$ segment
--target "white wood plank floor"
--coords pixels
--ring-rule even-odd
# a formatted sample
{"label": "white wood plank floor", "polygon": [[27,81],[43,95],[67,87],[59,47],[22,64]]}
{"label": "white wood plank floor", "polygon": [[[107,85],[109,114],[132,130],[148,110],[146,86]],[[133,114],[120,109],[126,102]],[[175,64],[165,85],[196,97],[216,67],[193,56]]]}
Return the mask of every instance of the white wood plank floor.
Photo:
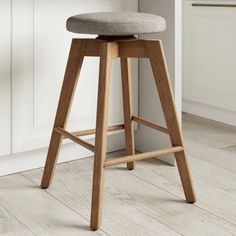
{"label": "white wood plank floor", "polygon": [[[30,235],[51,236],[95,235],[130,236],[149,235],[153,236],[192,235],[201,236],[210,235],[219,236],[236,235],[236,128],[190,115],[183,114],[183,128],[198,199],[197,203],[193,205],[185,203],[182,189],[176,167],[170,166],[156,159],[138,162],[134,171],[127,171],[124,165],[111,168],[106,170],[105,194],[103,226],[99,231],[93,232],[89,230],[90,203],[91,197],[92,158],[84,159],[58,165],[55,178],[52,187],[47,190],[40,190],[39,185],[42,174],[42,169],[6,176],[0,178],[0,236],[26,236]],[[110,156],[118,155],[121,153],[114,153]]]}

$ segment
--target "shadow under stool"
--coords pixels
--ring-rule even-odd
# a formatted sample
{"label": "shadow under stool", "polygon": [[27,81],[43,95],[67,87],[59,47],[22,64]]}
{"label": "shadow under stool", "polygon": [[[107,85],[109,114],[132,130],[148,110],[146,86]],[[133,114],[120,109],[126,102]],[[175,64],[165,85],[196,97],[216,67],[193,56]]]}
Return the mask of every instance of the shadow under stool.
{"label": "shadow under stool", "polygon": [[[101,226],[102,218],[102,211],[104,180],[104,174],[105,168],[119,164],[126,163],[129,170],[134,169],[134,161],[141,160],[173,153],[175,156],[186,199],[190,204],[196,201],[184,147],[182,133],[178,120],[170,81],[161,40],[141,40],[135,37],[135,35],[142,34],[156,33],[165,31],[166,27],[165,19],[159,16],[149,14],[130,12],[100,12],[98,13],[88,13],[70,17],[67,21],[67,30],[74,33],[93,34],[100,35],[95,39],[73,39],[72,42],[58,106],[43,176],[41,186],[43,188],[48,188],[53,178],[59,152],[63,139],[67,138],[94,152],[93,186],[90,228],[95,231]],[[96,130],[91,130],[79,131],[71,133],[65,129],[84,57],[100,57],[100,65],[97,109]],[[166,123],[167,128],[154,124],[139,117],[133,115],[132,108],[132,95],[130,65],[130,58],[148,58],[150,61],[162,107]],[[112,60],[119,57],[121,61],[122,89],[124,112],[124,125],[108,126],[108,109],[111,66]],[[133,122],[137,122],[169,135],[171,141],[172,147],[165,149],[143,153],[135,154]],[[107,132],[119,130],[125,129],[126,156],[113,159],[106,159]],[[88,143],[79,137],[87,135],[95,133],[95,145]]]}

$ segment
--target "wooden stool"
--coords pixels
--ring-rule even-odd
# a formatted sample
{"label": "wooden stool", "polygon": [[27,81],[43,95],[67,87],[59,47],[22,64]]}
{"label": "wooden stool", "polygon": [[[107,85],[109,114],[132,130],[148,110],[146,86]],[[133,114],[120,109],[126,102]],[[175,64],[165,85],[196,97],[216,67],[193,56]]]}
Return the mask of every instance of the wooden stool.
{"label": "wooden stool", "polygon": [[[72,32],[81,33],[97,34],[100,35],[97,39],[73,39],[72,42],[59,102],[49,148],[41,186],[48,189],[54,173],[58,155],[63,138],[67,138],[94,152],[93,189],[92,194],[91,229],[96,230],[101,226],[104,178],[104,171],[106,167],[112,166],[123,163],[127,163],[128,170],[134,169],[134,161],[142,160],[167,154],[174,153],[187,202],[191,203],[195,203],[195,196],[185,152],[182,135],[177,117],[173,94],[165,60],[162,44],[160,40],[139,40],[132,35],[140,34],[161,32],[165,30],[165,20],[161,17],[149,14],[124,12],[114,13],[93,13],[80,15],[69,18],[67,22],[67,29]],[[70,133],[65,130],[67,120],[80,72],[84,56],[95,57],[100,57],[100,67],[98,93],[97,112],[96,130],[89,130]],[[148,58],[151,64],[164,115],[167,127],[165,128],[133,115],[132,110],[130,64],[130,58]],[[124,112],[124,125],[108,126],[108,106],[111,65],[113,58],[121,58],[122,85]],[[172,145],[170,148],[138,154],[135,154],[133,125],[133,121],[137,122],[169,135]],[[107,132],[125,129],[125,139],[127,156],[110,160],[106,158]],[[95,146],[90,144],[80,138],[82,136],[96,133]]]}

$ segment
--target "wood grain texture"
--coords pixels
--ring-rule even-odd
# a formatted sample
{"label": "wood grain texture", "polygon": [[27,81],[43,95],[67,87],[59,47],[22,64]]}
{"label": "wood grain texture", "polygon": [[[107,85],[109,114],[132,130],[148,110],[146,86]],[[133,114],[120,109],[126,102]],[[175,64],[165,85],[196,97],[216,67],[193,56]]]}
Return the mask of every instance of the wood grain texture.
{"label": "wood grain texture", "polygon": [[[134,155],[135,153],[134,132],[132,120],[133,111],[132,106],[133,108],[132,99],[132,87],[131,66],[131,62],[129,58],[121,58],[121,67],[122,87],[123,100],[124,114],[125,134],[126,155]],[[130,171],[134,169],[134,162],[129,162],[128,164],[127,162],[127,167]]]}
{"label": "wood grain texture", "polygon": [[[140,171],[140,168],[148,162],[144,161],[136,163],[137,168],[131,172],[125,171],[124,166],[119,166],[106,170],[106,178],[105,187],[106,191],[104,205],[104,219],[101,229],[107,232],[111,235],[164,235],[172,235],[171,230],[183,235],[233,235],[235,231],[235,226],[220,217],[213,214],[207,209],[206,210],[194,205],[185,203],[181,198],[172,193],[172,189],[169,185],[179,189],[182,195],[182,188],[178,179],[178,173],[174,167],[161,163],[154,165],[149,163],[149,168]],[[92,159],[85,159],[64,164],[58,166],[57,175],[54,185],[48,191],[48,192],[74,210],[89,219],[90,198],[92,174]],[[152,182],[148,182],[155,173],[163,175],[162,179],[166,185],[165,191],[157,186],[160,180],[156,177]],[[27,173],[27,177],[38,183],[40,175],[40,170],[36,170]],[[172,180],[174,183],[169,182],[167,177],[170,172],[175,174]],[[170,171],[166,172],[167,166]],[[155,185],[153,184],[155,179]]]}
{"label": "wood grain texture", "polygon": [[[186,146],[187,146],[194,177],[196,184],[196,188],[199,196],[196,205],[201,208],[206,210],[236,226],[236,184],[235,180],[236,176],[236,161],[235,154],[227,150],[214,147],[209,144],[204,144],[194,138],[195,128],[192,128],[196,121],[196,116],[191,123],[192,115],[188,115],[184,118],[188,120],[188,126],[183,121],[184,133],[192,133],[192,138],[188,137],[186,139]],[[176,169],[156,159],[150,159],[152,160],[145,161],[137,165],[137,169],[132,174],[142,179],[146,179],[147,182],[152,184],[181,198],[183,198],[182,187],[178,180],[178,173]],[[205,136],[209,129],[214,123],[215,130],[214,134],[218,129],[223,130],[222,139],[225,134],[226,138],[231,132],[225,124],[225,131],[224,129],[224,125],[211,121],[201,118],[202,126],[201,132],[198,133],[199,139]],[[212,124],[208,127],[209,122]],[[189,126],[192,122],[193,126]],[[205,132],[203,127],[206,127]],[[119,152],[117,156],[121,155]],[[206,121],[204,125],[204,120]]]}
{"label": "wood grain texture", "polygon": [[60,128],[55,128],[54,131],[62,135],[63,135],[64,138],[67,138],[78,144],[91,151],[94,152],[95,146],[91,144],[72,134],[64,129]]}
{"label": "wood grain texture", "polygon": [[218,122],[206,119],[192,115],[184,113],[183,116],[183,127],[185,131],[185,137],[210,146],[217,148],[226,148],[232,146],[236,144],[235,139],[236,141],[236,127]]}
{"label": "wood grain texture", "polygon": [[[72,132],[71,134],[79,137],[82,136],[84,136],[94,134],[96,133],[96,129],[91,129],[89,130],[85,130]],[[124,125],[122,124],[118,125],[109,126],[107,129],[107,132],[110,132],[122,130],[124,129]]]}
{"label": "wood grain texture", "polygon": [[[170,137],[173,148],[155,152],[156,156],[167,154],[173,151],[175,154],[187,202],[194,203],[195,199],[190,173],[183,146],[182,134],[178,123],[173,96],[161,41],[144,41],[140,40],[124,41],[113,41],[109,42],[94,40],[85,40],[73,39],[72,43],[58,107],[44,171],[41,187],[46,189],[50,185],[54,172],[60,147],[64,136],[94,152],[94,158],[93,181],[91,210],[90,227],[92,230],[96,230],[101,226],[102,218],[102,213],[104,178],[104,167],[116,164],[127,162],[128,169],[134,169],[133,160],[143,160],[141,159],[152,157],[154,153],[141,154],[134,156],[134,136],[132,122],[132,94],[131,89],[132,85],[131,80],[129,54],[132,47],[133,56],[140,57],[138,49],[142,49],[149,58],[151,63],[154,75]],[[95,146],[88,143],[68,132],[65,129],[76,86],[78,79],[78,75],[81,69],[83,58],[86,54],[88,50],[97,51],[99,46],[100,54],[100,62],[99,77],[96,126]],[[111,161],[105,162],[106,158],[107,137],[108,125],[108,105],[110,81],[111,67],[112,59],[121,56],[121,66],[125,129],[125,133],[127,158],[119,158],[115,161]],[[146,122],[150,127],[150,123]]]}
{"label": "wood grain texture", "polygon": [[[136,235],[140,236],[147,235],[153,236],[160,235],[166,236],[179,235],[199,235],[203,236],[216,235],[235,235],[236,229],[235,219],[236,215],[236,187],[235,183],[236,173],[235,167],[236,163],[235,154],[230,152],[196,140],[193,135],[185,137],[197,190],[199,195],[197,203],[193,205],[184,204],[182,187],[178,177],[178,172],[176,168],[162,162],[155,158],[137,163],[135,170],[127,172],[122,165],[107,170],[105,186],[106,190],[104,209],[104,222],[102,228],[106,233],[100,231],[90,232],[88,227],[91,196],[92,169],[93,159],[89,158],[58,165],[54,184],[49,190],[43,191],[36,187],[40,182],[43,169],[39,169],[0,178],[0,197],[1,201],[0,208],[1,215],[0,220],[1,229],[7,236],[32,235],[21,224],[26,225],[33,235],[110,235],[125,236]],[[221,124],[214,123],[215,132],[222,131],[222,138],[231,134],[231,130]],[[195,119],[193,119],[192,126],[183,124],[184,133],[195,133]],[[213,122],[202,120],[202,126],[207,128],[209,123],[212,128]],[[203,127],[197,135],[199,139],[206,135]],[[109,154],[110,157],[121,156],[125,151]],[[188,116],[188,124],[191,124],[191,116]],[[22,178],[22,174],[34,183]],[[81,215],[85,220],[78,218],[77,214]],[[13,219],[19,219],[19,223]]]}
{"label": "wood grain texture", "polygon": [[225,147],[224,150],[226,150],[236,154],[236,145],[232,145],[232,146]]}
{"label": "wood grain texture", "polygon": [[41,184],[41,188],[48,188],[51,183],[54,174],[57,161],[62,141],[63,140],[62,135],[54,131],[54,128],[60,127],[65,128],[72,103],[78,80],[83,61],[83,51],[85,47],[85,40],[72,40],[71,47],[68,60],[63,83],[61,93],[57,110],[50,143],[44,172]]}
{"label": "wood grain texture", "polygon": [[[145,42],[147,53],[149,57],[153,72],[163,111],[166,123],[169,133],[172,146],[180,146],[184,147],[181,129],[180,128],[177,114],[175,106],[173,94],[171,84],[165,59],[164,52],[161,41],[147,41]],[[182,152],[175,153],[175,156],[180,176],[185,194],[186,200],[190,203],[195,203],[196,199],[193,187],[190,171],[186,156],[185,150]]]}
{"label": "wood grain texture", "polygon": [[104,43],[101,45],[100,60],[100,69],[98,90],[97,113],[96,129],[95,144],[94,163],[93,176],[92,204],[91,209],[91,215],[90,226],[92,230],[97,230],[101,226],[102,218],[102,211],[104,184],[104,162],[106,158],[107,137],[108,115],[108,111],[109,89],[110,85],[111,65],[115,48],[115,43]]}
{"label": "wood grain texture", "polygon": [[[141,209],[145,201],[150,210],[153,206],[150,201],[156,202],[156,205],[159,201],[159,192],[152,189],[153,193],[148,197],[149,192],[145,194],[144,186],[138,184],[139,180],[136,178],[134,179],[128,175],[129,171],[122,171],[118,168],[112,168],[107,170],[106,171],[106,178],[105,185],[106,193],[104,196],[104,207],[103,222],[101,229],[113,236],[125,236],[136,235],[140,236],[147,235],[153,236],[158,235],[166,236],[181,235],[168,227],[168,222],[163,224],[158,221],[156,216],[151,213],[148,209],[140,210],[138,206],[141,202]],[[89,217],[91,194],[92,168],[93,160],[89,158],[76,162],[71,162],[64,165],[59,165],[56,173],[55,184],[46,192],[58,199],[68,206],[73,208],[77,212],[89,220],[90,216]],[[36,170],[29,172],[23,174],[36,183],[40,181],[41,170]],[[145,200],[141,198],[140,192],[138,192],[130,185],[136,185],[143,193]],[[161,203],[159,207],[155,209],[158,215],[161,216],[165,211],[165,209],[158,211],[161,207]],[[157,198],[153,198],[153,194],[156,194]],[[162,196],[163,202],[166,196]],[[120,185],[124,185],[121,188]]]}
{"label": "wood grain texture", "polygon": [[[77,213],[67,207],[62,203],[51,196],[45,191],[41,189],[23,176],[18,174],[14,175],[11,175],[0,178],[0,188],[5,191],[0,191],[0,196],[1,202],[7,210],[24,224],[33,233],[30,235],[47,236],[84,235],[95,235],[89,230],[88,223],[90,223]],[[17,230],[17,232],[11,234],[16,236],[23,235],[28,235]],[[108,234],[98,230],[96,235],[104,236]],[[3,223],[0,218],[1,224]]]}
{"label": "wood grain texture", "polygon": [[[147,56],[144,45],[145,45],[145,40],[138,40],[136,39],[132,40],[128,39],[120,40],[122,39],[118,39],[114,41],[113,41],[117,46],[115,57],[128,58],[135,58],[139,57],[140,58],[146,58]],[[108,36],[108,38],[102,40],[86,39],[86,47],[84,52],[84,56],[92,56],[99,57],[100,55],[100,48],[103,43],[112,41],[111,40]]]}
{"label": "wood grain texture", "polygon": [[105,161],[104,166],[104,167],[108,167],[120,164],[125,163],[132,161],[139,161],[155,157],[158,157],[164,155],[170,154],[172,153],[183,152],[183,147],[179,146],[175,146],[177,147],[165,148],[167,149],[162,149],[155,151],[148,152],[136,154],[134,155],[118,157],[116,159],[110,160]]}
{"label": "wood grain texture", "polygon": [[29,236],[36,235],[28,229],[25,225],[12,214],[8,211],[5,209],[3,205],[0,205],[0,235],[6,236],[21,235]]}
{"label": "wood grain texture", "polygon": [[134,121],[138,122],[140,124],[144,125],[148,127],[159,131],[164,133],[169,134],[168,129],[155,124],[144,119],[140,117],[133,116],[132,119]]}
{"label": "wood grain texture", "polygon": [[136,41],[120,42],[119,45],[119,56],[123,58],[146,58],[148,57],[145,49],[145,40],[138,40]]}

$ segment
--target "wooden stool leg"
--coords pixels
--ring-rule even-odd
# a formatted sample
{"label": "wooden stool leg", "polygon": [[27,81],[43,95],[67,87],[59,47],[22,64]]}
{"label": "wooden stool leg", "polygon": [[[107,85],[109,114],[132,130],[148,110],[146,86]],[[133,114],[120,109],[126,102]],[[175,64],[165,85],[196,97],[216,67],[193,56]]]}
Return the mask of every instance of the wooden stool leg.
{"label": "wooden stool leg", "polygon": [[[166,122],[167,127],[169,131],[171,142],[173,146],[182,146],[184,147],[182,135],[177,116],[171,84],[169,77],[166,63],[163,49],[161,41],[148,41],[145,43],[148,56],[150,60],[155,79],[156,84],[160,98],[161,103]],[[184,191],[187,202],[194,203],[196,200],[190,173],[186,156],[185,151],[181,152],[175,153],[175,156]]]}
{"label": "wooden stool leg", "polygon": [[95,146],[94,164],[93,175],[92,203],[90,228],[93,230],[97,230],[100,227],[102,219],[103,190],[104,186],[104,162],[106,159],[107,135],[108,111],[109,88],[110,86],[110,77],[112,57],[113,43],[105,43],[101,45],[100,63],[99,82],[98,90],[97,113],[96,129]]}
{"label": "wooden stool leg", "polygon": [[54,131],[54,127],[59,127],[64,128],[66,124],[72,101],[81,68],[83,60],[83,52],[85,45],[85,40],[79,40],[73,39],[72,42],[66,70],[63,84],[60,97],[56,115],[50,143],[46,162],[42,180],[41,185],[42,188],[47,188],[49,187],[53,177],[57,161],[58,155],[62,141],[62,136]]}
{"label": "wooden stool leg", "polygon": [[[132,121],[132,117],[133,113],[132,108],[132,87],[131,72],[131,68],[130,59],[126,58],[121,58],[121,64],[122,84],[123,100],[124,114],[125,134],[126,155],[134,155],[135,153],[134,137],[134,133]],[[130,171],[134,169],[134,162],[129,162],[128,164],[127,162],[127,167]]]}

